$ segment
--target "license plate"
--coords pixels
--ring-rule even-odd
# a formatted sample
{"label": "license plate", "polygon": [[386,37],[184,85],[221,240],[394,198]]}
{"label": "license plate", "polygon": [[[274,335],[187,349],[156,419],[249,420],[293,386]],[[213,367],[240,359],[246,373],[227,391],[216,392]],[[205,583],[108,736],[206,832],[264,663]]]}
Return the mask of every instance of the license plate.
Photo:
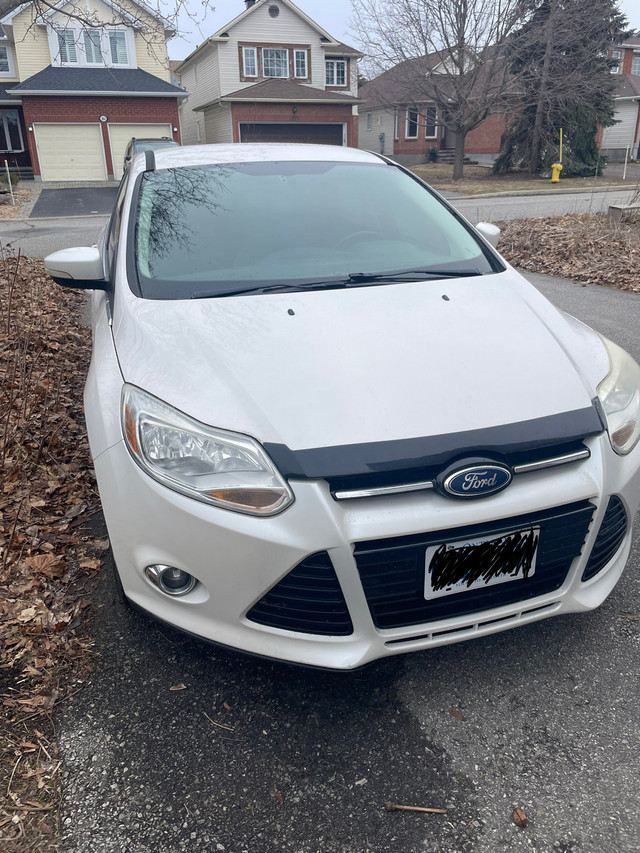
{"label": "license plate", "polygon": [[429,600],[516,580],[525,581],[534,574],[540,527],[516,531],[496,537],[487,537],[450,542],[430,546],[426,549],[425,598]]}

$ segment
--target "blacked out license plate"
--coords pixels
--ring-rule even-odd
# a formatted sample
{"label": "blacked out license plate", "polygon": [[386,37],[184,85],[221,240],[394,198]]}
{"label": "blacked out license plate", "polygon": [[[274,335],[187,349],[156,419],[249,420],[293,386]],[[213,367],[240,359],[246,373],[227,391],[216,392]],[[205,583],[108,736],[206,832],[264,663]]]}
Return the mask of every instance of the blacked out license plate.
{"label": "blacked out license plate", "polygon": [[481,537],[429,546],[426,550],[425,599],[431,600],[450,595],[475,590],[479,588],[517,580],[525,581],[534,575],[540,528],[536,527],[512,532],[495,537]]}

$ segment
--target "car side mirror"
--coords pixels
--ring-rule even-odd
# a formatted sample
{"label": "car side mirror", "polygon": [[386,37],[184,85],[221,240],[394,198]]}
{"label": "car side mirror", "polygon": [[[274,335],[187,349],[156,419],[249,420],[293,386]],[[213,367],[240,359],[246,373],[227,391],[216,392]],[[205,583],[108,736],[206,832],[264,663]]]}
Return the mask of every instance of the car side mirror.
{"label": "car side mirror", "polygon": [[109,281],[105,279],[102,257],[98,247],[76,247],[57,251],[47,256],[44,260],[45,272],[51,276],[56,283],[66,287],[82,289],[110,290],[111,286]]}
{"label": "car side mirror", "polygon": [[477,231],[495,248],[497,248],[501,232],[500,228],[493,224],[485,222],[480,222],[475,226]]}

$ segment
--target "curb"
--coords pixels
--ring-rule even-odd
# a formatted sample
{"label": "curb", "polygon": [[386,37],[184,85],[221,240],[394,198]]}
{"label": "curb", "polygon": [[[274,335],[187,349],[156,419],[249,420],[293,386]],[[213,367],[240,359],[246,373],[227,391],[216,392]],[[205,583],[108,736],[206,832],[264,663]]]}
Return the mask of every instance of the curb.
{"label": "curb", "polygon": [[[567,188],[532,190],[510,191],[495,193],[486,193],[470,195],[456,195],[453,201],[489,198],[532,196],[565,195],[572,194],[589,194],[621,191],[626,192],[634,190],[635,186],[616,185],[604,187],[595,187],[588,189],[583,189]],[[446,190],[442,191],[435,187],[431,187],[443,195],[447,192],[455,192],[454,190],[448,191]]]}

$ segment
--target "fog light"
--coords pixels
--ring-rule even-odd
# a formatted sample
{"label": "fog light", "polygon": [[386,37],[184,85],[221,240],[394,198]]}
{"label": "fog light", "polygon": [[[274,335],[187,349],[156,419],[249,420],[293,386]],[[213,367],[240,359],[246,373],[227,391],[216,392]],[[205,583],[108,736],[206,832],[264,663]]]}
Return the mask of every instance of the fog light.
{"label": "fog light", "polygon": [[148,579],[163,592],[169,595],[176,596],[181,596],[186,594],[194,588],[197,582],[197,579],[184,570],[164,565],[152,565],[145,568],[145,573]]}

